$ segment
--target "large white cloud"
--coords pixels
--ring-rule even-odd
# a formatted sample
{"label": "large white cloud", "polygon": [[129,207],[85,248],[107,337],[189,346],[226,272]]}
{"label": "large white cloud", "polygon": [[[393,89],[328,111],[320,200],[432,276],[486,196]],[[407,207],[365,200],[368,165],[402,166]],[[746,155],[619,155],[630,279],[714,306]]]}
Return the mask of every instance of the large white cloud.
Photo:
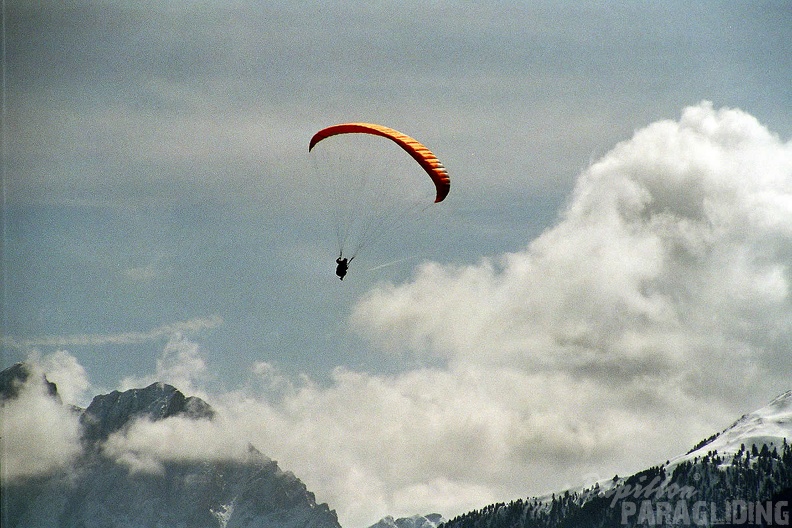
{"label": "large white cloud", "polygon": [[361,331],[387,348],[430,351],[447,359],[449,363],[506,364],[525,370],[573,374],[577,379],[601,382],[616,388],[647,378],[679,381],[682,393],[707,392],[705,381],[693,379],[701,367],[695,360],[715,360],[710,369],[742,360],[756,371],[741,370],[741,377],[726,375],[726,386],[748,386],[772,373],[790,330],[789,257],[792,252],[792,146],[781,142],[750,116],[738,110],[714,110],[709,103],[685,109],[681,120],[657,122],[618,146],[582,174],[562,220],[522,251],[465,267],[425,264],[410,283],[377,289],[359,304],[354,318]]}

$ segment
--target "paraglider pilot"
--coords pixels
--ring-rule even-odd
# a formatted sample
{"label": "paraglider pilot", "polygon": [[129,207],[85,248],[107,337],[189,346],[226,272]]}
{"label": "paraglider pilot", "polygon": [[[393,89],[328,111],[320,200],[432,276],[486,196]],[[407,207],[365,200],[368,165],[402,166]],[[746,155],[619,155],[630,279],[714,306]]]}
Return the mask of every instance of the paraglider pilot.
{"label": "paraglider pilot", "polygon": [[336,268],[336,274],[340,280],[343,280],[348,270],[348,266],[352,259],[348,259],[340,256],[336,260],[337,267]]}

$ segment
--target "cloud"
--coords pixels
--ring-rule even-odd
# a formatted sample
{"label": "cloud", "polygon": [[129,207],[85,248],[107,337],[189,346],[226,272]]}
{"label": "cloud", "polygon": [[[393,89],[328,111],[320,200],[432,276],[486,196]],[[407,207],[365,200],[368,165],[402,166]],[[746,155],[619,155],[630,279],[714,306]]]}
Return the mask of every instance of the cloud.
{"label": "cloud", "polygon": [[[483,477],[494,483],[500,478],[497,465],[477,463],[475,472],[456,458],[462,455],[483,462],[503,449],[503,436],[510,433],[499,402],[492,403],[489,390],[457,395],[456,401],[445,398],[442,393],[457,386],[452,374],[440,371],[412,373],[398,378],[379,377],[340,369],[334,373],[332,387],[322,387],[305,378],[289,381],[272,369],[259,369],[267,384],[277,389],[277,396],[238,392],[213,396],[211,403],[218,412],[213,422],[170,419],[155,423],[140,421],[126,431],[110,436],[103,452],[136,471],[159,472],[163,461],[243,458],[247,441],[281,461],[282,468],[294,471],[320,499],[338,510],[344,525],[366,525],[391,512],[406,514],[419,506],[436,510],[438,488],[454,492],[440,499],[455,512],[460,506],[496,498],[491,490],[475,481]],[[466,420],[459,421],[460,413],[468,415]],[[415,386],[429,381],[429,387]],[[469,409],[478,409],[474,416]]]}
{"label": "cloud", "polygon": [[131,472],[160,473],[164,471],[162,464],[168,461],[195,462],[244,459],[249,441],[233,432],[239,425],[230,422],[222,415],[210,421],[176,416],[164,420],[153,422],[143,419],[137,421],[123,431],[112,434],[103,445],[103,454],[127,466]]}
{"label": "cloud", "polygon": [[3,345],[17,349],[26,349],[46,346],[55,347],[78,346],[102,346],[116,344],[137,344],[152,341],[176,334],[188,332],[196,332],[206,329],[214,328],[223,324],[223,319],[218,315],[207,317],[202,317],[160,326],[145,332],[126,332],[111,334],[83,334],[60,336],[43,336],[21,339],[10,336],[0,337]]}
{"label": "cloud", "polygon": [[426,263],[409,284],[382,287],[371,292],[358,306],[353,320],[362,333],[386,349],[431,352],[454,364],[509,364],[524,370],[568,374],[608,385],[621,392],[636,389],[648,380],[675,380],[683,394],[707,393],[703,383],[692,378],[699,368],[694,360],[719,360],[712,368],[737,360],[745,377],[739,381],[729,375],[722,395],[741,384],[733,399],[734,404],[760,375],[769,374],[789,332],[788,259],[792,245],[792,148],[768,132],[754,118],[738,110],[714,110],[709,103],[686,109],[679,122],[656,122],[614,148],[581,175],[562,220],[523,250],[460,268]]}
{"label": "cloud", "polygon": [[0,426],[2,433],[0,449],[3,455],[2,466],[2,479],[6,481],[17,478],[45,474],[68,466],[80,452],[78,416],[56,399],[49,395],[43,382],[39,382],[43,374],[38,365],[32,364],[32,370],[28,382],[23,385],[17,397],[4,403],[0,411],[2,418]]}
{"label": "cloud", "polygon": [[87,373],[74,356],[63,349],[39,358],[38,354],[34,354],[28,357],[27,363],[38,364],[39,369],[46,374],[48,380],[55,383],[61,399],[67,404],[82,405],[86,404],[85,398],[87,397],[90,384]]}
{"label": "cloud", "polygon": [[121,382],[121,390],[142,387],[155,382],[163,382],[173,385],[189,395],[206,396],[198,387],[206,381],[209,374],[206,361],[200,351],[199,345],[185,337],[179,331],[171,335],[156,363],[156,371],[154,375],[142,378],[130,377],[124,378]]}

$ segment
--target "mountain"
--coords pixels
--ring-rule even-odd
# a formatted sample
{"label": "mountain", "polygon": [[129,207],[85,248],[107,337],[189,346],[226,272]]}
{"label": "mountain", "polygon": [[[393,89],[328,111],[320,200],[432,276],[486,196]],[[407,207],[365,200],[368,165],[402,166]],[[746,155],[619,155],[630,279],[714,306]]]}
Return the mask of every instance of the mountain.
{"label": "mountain", "polygon": [[792,390],[779,395],[766,406],[749,414],[744,415],[728,428],[699,443],[690,452],[670,460],[671,466],[705,456],[709,451],[716,451],[722,456],[730,459],[741,450],[757,448],[761,449],[763,445],[774,445],[778,446],[792,437]]}
{"label": "mountain", "polygon": [[658,466],[652,467],[625,478],[616,476],[587,488],[565,490],[547,497],[533,497],[495,504],[456,517],[443,524],[442,528],[586,528],[653,526],[766,526],[789,525],[792,520],[790,509],[792,502],[792,448],[789,441],[792,436],[792,390],[774,399],[765,407],[743,416],[728,428],[700,442],[689,451]]}
{"label": "mountain", "polygon": [[135,419],[146,418],[152,421],[162,420],[174,416],[183,416],[194,419],[213,419],[214,410],[205,401],[195,397],[186,397],[174,387],[163,383],[155,383],[143,389],[133,389],[122,392],[114,391],[110,394],[96,396],[80,418],[83,429],[83,437],[91,443],[101,442],[114,432],[120,430]]}
{"label": "mountain", "polygon": [[[199,398],[187,397],[171,385],[156,383],[144,388],[96,396],[87,409],[75,409],[79,414],[83,452],[72,466],[44,476],[18,478],[2,483],[2,526],[6,528],[102,527],[121,526],[132,528],[165,527],[203,528],[210,527],[237,528],[340,528],[336,514],[325,504],[317,504],[314,496],[296,476],[279,468],[277,464],[250,445],[245,459],[213,462],[165,462],[160,473],[133,472],[102,454],[102,444],[113,432],[122,430],[140,417],[156,421],[178,416],[199,420],[212,420],[215,414],[211,406]],[[51,397],[58,399],[57,387],[43,377],[36,377],[28,365],[18,364],[0,373],[0,404],[4,405],[19,396],[22,386],[27,383],[44,383]]]}
{"label": "mountain", "polygon": [[423,516],[417,515],[410,517],[394,519],[392,516],[387,516],[368,528],[436,528],[446,520],[441,515],[436,513]]}

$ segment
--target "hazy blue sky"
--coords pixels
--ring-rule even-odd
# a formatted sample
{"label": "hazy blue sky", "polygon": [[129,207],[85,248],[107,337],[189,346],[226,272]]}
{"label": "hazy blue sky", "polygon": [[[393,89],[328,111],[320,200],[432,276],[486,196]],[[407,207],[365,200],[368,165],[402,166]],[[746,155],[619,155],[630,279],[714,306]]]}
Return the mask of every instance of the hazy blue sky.
{"label": "hazy blue sky", "polygon": [[[454,513],[551,489],[595,473],[604,477],[660,462],[790,387],[792,211],[792,3],[783,1],[547,2],[134,2],[8,2],[4,4],[3,197],[3,368],[29,357],[63,371],[61,382],[80,405],[93,393],[164,377],[222,407],[244,395],[269,422],[245,430],[257,447],[297,474],[353,528],[371,524],[385,514]],[[421,139],[444,161],[453,182],[450,196],[415,222],[397,228],[360,254],[343,284],[334,275],[335,239],[322,172],[306,150],[312,133],[332,123],[359,120],[385,124]],[[412,435],[428,438],[406,442],[381,465],[379,449]],[[642,449],[624,447],[632,433],[646,438]],[[324,435],[310,427],[328,419]]]}

